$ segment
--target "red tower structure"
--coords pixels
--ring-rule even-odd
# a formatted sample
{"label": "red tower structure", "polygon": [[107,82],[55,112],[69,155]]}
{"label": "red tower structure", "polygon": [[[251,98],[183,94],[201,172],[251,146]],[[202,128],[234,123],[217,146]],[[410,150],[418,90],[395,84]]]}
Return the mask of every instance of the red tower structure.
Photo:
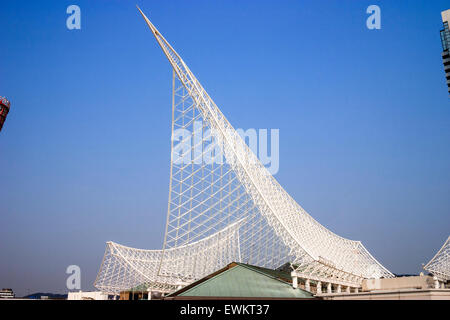
{"label": "red tower structure", "polygon": [[10,103],[5,97],[1,97],[0,95],[0,130],[1,132],[2,128],[10,109]]}

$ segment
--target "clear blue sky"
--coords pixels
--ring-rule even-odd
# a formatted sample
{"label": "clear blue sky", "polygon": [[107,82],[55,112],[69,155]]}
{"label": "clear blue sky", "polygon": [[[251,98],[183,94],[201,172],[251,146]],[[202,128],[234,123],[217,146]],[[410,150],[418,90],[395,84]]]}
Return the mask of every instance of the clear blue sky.
{"label": "clear blue sky", "polygon": [[[361,241],[378,260],[394,273],[418,273],[450,233],[450,106],[442,63],[439,31],[442,26],[440,11],[450,7],[448,0],[418,1],[311,0],[279,1],[184,0],[180,1],[136,1],[153,22],[181,55],[234,126],[240,128],[280,128],[280,170],[276,177],[285,188],[313,217],[339,235]],[[6,95],[13,103],[0,139],[0,287],[11,287],[20,295],[38,291],[65,292],[66,267],[74,263],[82,268],[82,290],[91,290],[108,240],[140,248],[160,248],[162,244],[169,182],[171,99],[171,69],[136,9],[135,2],[127,0],[61,1],[1,1],[0,95]],[[82,30],[72,32],[66,28],[66,7],[71,4],[80,5],[82,15]],[[380,5],[382,15],[382,30],[366,29],[366,8],[371,4]]]}

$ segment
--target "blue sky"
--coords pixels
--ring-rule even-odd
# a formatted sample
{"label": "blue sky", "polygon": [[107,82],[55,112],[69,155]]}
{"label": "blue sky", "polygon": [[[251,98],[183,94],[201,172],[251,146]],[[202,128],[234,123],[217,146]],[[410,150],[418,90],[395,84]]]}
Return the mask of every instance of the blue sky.
{"label": "blue sky", "polygon": [[[280,128],[280,169],[276,176],[280,183],[314,218],[339,235],[361,241],[378,260],[394,273],[418,273],[448,236],[450,227],[450,105],[442,63],[439,31],[442,27],[440,12],[449,8],[448,1],[368,1],[358,0],[262,1],[198,0],[180,1],[1,1],[0,37],[4,48],[0,52],[0,93],[11,100],[11,111],[0,137],[0,287],[11,287],[20,295],[38,291],[65,293],[66,267],[73,264],[81,266],[83,291],[91,289],[107,240],[141,248],[160,248],[162,244],[169,182],[171,99],[171,69],[135,7],[136,2],[180,54],[233,125],[238,128]],[[382,30],[367,30],[365,9],[372,4],[381,6]],[[66,9],[72,3],[81,7],[82,30],[68,30]]]}

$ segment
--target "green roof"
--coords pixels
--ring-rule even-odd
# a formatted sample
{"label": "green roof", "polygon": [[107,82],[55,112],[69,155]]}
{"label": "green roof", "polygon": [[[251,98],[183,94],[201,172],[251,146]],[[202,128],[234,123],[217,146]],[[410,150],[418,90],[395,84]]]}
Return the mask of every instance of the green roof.
{"label": "green roof", "polygon": [[216,273],[192,284],[170,295],[170,296],[201,297],[225,297],[270,298],[315,298],[311,293],[301,289],[294,289],[290,283],[279,279],[284,279],[288,280],[290,277],[289,273],[238,263],[232,263],[227,267]]}

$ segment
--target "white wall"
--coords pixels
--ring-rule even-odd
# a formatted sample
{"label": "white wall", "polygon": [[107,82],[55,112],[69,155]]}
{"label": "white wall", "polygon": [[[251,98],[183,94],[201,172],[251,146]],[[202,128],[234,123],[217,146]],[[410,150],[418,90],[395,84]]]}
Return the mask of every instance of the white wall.
{"label": "white wall", "polygon": [[77,292],[69,292],[68,295],[68,300],[106,300],[108,299],[108,295],[100,291],[88,292],[84,292],[81,291]]}

